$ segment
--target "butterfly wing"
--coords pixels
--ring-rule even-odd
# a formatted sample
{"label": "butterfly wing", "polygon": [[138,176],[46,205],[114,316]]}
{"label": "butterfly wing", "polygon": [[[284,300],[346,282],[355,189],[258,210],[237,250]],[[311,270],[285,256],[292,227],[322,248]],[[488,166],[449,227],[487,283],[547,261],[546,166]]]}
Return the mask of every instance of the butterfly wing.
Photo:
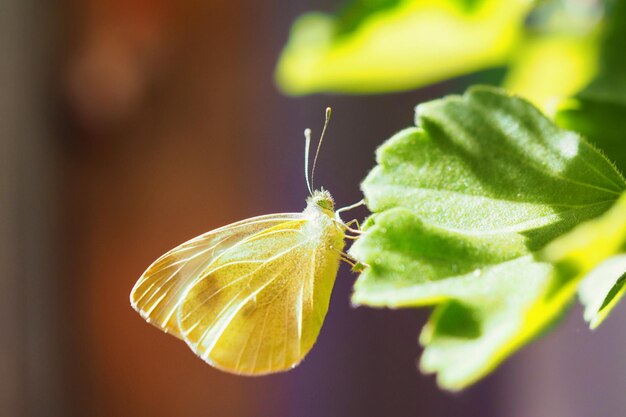
{"label": "butterfly wing", "polygon": [[316,340],[328,308],[330,296],[339,264],[339,254],[343,246],[343,233],[329,223],[324,233],[310,235],[305,225],[309,220],[296,220],[282,223],[251,236],[223,251],[201,278],[194,281],[186,293],[178,311],[178,324],[184,339],[196,354],[215,367],[238,374],[259,375],[291,369],[301,361]]}
{"label": "butterfly wing", "polygon": [[169,251],[158,259],[144,272],[135,285],[130,294],[131,305],[150,323],[175,336],[182,338],[178,325],[176,312],[182,301],[182,296],[188,287],[205,275],[206,270],[217,257],[227,249],[253,235],[286,222],[297,221],[303,222],[303,213],[285,213],[261,216],[248,219],[211,231],[192,239]]}

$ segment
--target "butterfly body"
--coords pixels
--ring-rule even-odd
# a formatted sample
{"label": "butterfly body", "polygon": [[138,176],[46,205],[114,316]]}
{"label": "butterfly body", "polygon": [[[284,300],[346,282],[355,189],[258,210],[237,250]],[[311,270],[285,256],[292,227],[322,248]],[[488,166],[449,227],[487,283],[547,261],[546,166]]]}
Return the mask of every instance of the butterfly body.
{"label": "butterfly body", "polygon": [[131,292],[131,304],[148,321],[165,331],[184,340],[195,353],[210,364],[220,369],[237,374],[260,375],[291,369],[302,360],[317,338],[327,311],[344,244],[346,226],[335,216],[333,199],[326,190],[312,192],[304,212],[260,216],[232,224],[197,237],[166,253],[146,270]]}

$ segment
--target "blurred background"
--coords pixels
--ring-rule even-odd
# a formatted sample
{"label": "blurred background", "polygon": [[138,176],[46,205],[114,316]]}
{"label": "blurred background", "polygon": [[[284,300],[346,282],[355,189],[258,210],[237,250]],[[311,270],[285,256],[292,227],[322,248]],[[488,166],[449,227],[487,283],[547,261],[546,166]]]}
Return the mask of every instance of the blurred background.
{"label": "blurred background", "polygon": [[374,164],[374,149],[394,132],[412,123],[414,104],[463,90],[471,83],[499,83],[503,73],[498,68],[409,92],[367,96],[314,95],[303,97],[286,97],[275,87],[274,69],[294,18],[309,9],[332,10],[335,2],[306,0],[238,2],[222,0],[168,2],[160,0],[94,0],[41,3],[28,0],[2,0],[0,12],[0,267],[0,416],[164,416],[484,416],[623,416],[626,409],[626,363],[622,321],[626,319],[626,306],[620,305],[609,321],[592,335],[579,312],[568,315],[563,326],[520,352],[488,378],[458,395],[438,390],[433,378],[420,375],[415,365],[419,354],[417,335],[428,313],[424,310],[389,311],[350,307],[349,298],[355,276],[343,265],[338,276],[326,322],[315,347],[301,365],[289,373],[259,378],[237,377],[217,371],[195,357],[185,344],[147,324],[129,306],[128,295],[135,281],[153,260],[185,239],[237,220],[266,213],[302,210],[307,193],[303,175],[303,128],[310,127],[319,135],[325,106],[333,107],[333,117],[317,169],[317,183],[331,190],[340,207],[360,200],[359,183]]}

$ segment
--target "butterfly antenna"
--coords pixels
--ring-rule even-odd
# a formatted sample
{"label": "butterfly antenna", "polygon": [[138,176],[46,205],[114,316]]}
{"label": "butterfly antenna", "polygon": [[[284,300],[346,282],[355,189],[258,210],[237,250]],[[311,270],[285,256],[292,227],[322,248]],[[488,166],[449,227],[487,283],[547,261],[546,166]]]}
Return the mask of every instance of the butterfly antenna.
{"label": "butterfly antenna", "polygon": [[325,113],[325,121],[324,125],[316,151],[313,164],[311,175],[311,184],[313,187],[314,183],[314,176],[315,172],[316,164],[321,146],[323,141],[326,130],[329,123],[330,118],[331,114],[331,108],[327,106]]}
{"label": "butterfly antenna", "polygon": [[311,196],[312,194],[312,189],[311,184],[309,178],[309,156],[310,150],[311,134],[311,130],[308,128],[304,130],[305,142],[305,163],[304,167],[305,171],[305,178],[308,190]]}

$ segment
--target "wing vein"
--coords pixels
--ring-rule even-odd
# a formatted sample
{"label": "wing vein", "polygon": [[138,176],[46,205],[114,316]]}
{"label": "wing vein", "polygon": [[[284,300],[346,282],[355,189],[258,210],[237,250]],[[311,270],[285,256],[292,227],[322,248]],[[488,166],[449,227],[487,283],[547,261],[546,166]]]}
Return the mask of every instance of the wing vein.
{"label": "wing vein", "polygon": [[[238,282],[247,278],[256,273],[264,266],[268,263],[272,262],[296,248],[305,243],[303,242],[288,249],[274,256],[263,262],[260,266],[256,268],[252,271],[234,280],[222,287],[217,291],[211,294],[200,302],[181,319],[185,320],[199,308],[205,303],[209,301],[212,297],[218,294],[225,289],[233,285]],[[218,269],[209,271],[207,275],[203,278],[206,279],[211,274],[215,273]],[[235,263],[245,263],[245,261],[238,261]],[[236,294],[239,295],[240,293]]]}

